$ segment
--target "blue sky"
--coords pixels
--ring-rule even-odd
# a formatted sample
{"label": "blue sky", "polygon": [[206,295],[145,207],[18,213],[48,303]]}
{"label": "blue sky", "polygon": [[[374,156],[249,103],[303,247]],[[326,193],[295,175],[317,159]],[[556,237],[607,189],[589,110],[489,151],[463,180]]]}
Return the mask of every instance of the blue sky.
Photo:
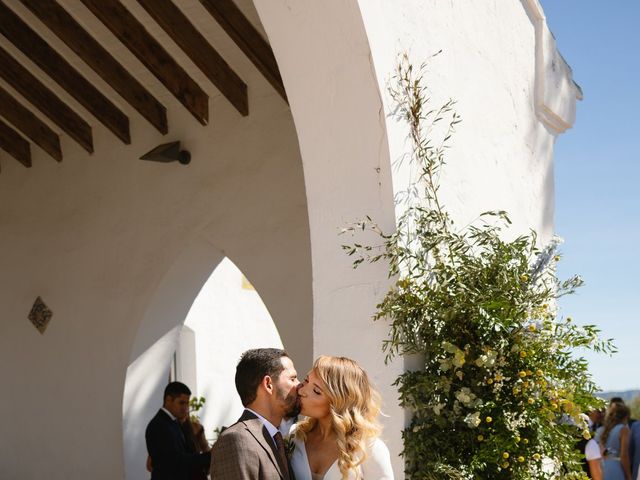
{"label": "blue sky", "polygon": [[613,337],[619,352],[612,357],[587,355],[596,382],[605,390],[640,389],[640,92],[640,0],[617,0],[610,2],[595,0],[541,0],[549,26],[555,36],[558,48],[573,70],[575,80],[583,88],[584,100],[578,104],[577,121],[573,128],[558,138],[555,151],[556,211],[556,232],[565,239],[559,273],[563,278],[577,272],[587,284],[575,295],[561,302],[562,314],[572,316],[577,322],[597,324],[605,337]]}

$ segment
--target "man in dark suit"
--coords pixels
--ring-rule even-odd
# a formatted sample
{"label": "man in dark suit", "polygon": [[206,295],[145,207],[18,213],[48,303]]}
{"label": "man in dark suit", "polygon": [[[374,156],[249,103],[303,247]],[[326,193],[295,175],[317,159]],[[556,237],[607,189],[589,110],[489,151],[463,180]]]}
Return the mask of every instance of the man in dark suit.
{"label": "man in dark suit", "polygon": [[189,413],[189,401],[191,392],[187,386],[180,382],[170,382],[165,389],[162,407],[150,422],[147,427],[145,436],[152,467],[151,480],[189,480],[191,469],[198,466],[205,467],[209,465],[211,457],[210,452],[202,453],[190,453],[187,449],[186,441],[180,426],[180,420],[185,420]]}
{"label": "man in dark suit", "polygon": [[295,480],[287,459],[282,435],[277,428],[284,417],[293,417],[299,413],[299,401],[297,390],[299,383],[293,363],[286,353],[279,349],[266,348],[250,350],[244,353],[236,369],[235,384],[245,410],[238,422],[227,429],[221,434],[212,451],[211,480]]}

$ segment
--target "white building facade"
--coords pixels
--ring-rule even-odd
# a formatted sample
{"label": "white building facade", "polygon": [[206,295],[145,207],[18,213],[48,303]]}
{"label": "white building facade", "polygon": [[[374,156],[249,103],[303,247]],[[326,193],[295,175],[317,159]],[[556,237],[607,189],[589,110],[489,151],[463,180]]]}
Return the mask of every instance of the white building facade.
{"label": "white building facade", "polygon": [[[61,39],[21,2],[6,2],[13,11],[130,118],[131,144],[122,143],[82,104],[6,36],[0,37],[0,46],[84,118],[93,128],[94,152],[89,154],[34,106],[34,114],[60,135],[64,160],[58,164],[37,146],[32,147],[32,168],[26,169],[0,149],[0,362],[3,381],[0,409],[7,413],[0,442],[0,477],[10,479],[136,478],[133,465],[145,465],[128,443],[130,425],[139,425],[177,347],[178,331],[203,284],[225,256],[235,263],[257,290],[299,372],[306,372],[318,354],[349,355],[367,368],[385,401],[384,438],[392,452],[397,478],[402,478],[401,431],[406,420],[391,383],[405,367],[401,360],[385,366],[381,346],[387,331],[385,324],[370,321],[376,305],[392,283],[383,264],[365,265],[355,271],[340,246],[347,241],[337,233],[347,224],[368,215],[390,232],[397,214],[394,194],[406,188],[411,172],[395,163],[409,148],[403,127],[387,115],[391,104],[385,86],[402,51],[417,65],[443,50],[428,62],[428,84],[434,103],[454,98],[463,121],[454,137],[442,183],[442,197],[455,218],[463,223],[485,210],[509,210],[515,232],[537,229],[543,240],[553,233],[553,146],[556,136],[573,125],[578,91],[549,31],[537,0],[447,2],[440,0],[236,0],[239,10],[270,44],[286,91],[286,101],[205,7],[206,1],[175,0],[175,5],[248,85],[249,115],[242,115],[140,3],[130,0],[121,2],[209,97],[209,121],[197,121],[84,3],[65,0],[59,4],[167,108],[169,131],[166,136],[154,129]],[[143,162],[137,159],[156,145],[176,140],[191,153],[191,164]],[[37,296],[54,312],[43,335],[29,322],[28,315]],[[2,76],[0,86],[25,106],[33,103]]]}

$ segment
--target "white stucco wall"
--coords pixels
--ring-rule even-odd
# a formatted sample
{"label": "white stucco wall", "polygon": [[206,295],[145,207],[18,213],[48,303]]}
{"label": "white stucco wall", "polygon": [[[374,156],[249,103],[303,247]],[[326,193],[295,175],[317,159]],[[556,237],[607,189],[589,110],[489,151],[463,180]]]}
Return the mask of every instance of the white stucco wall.
{"label": "white stucco wall", "polygon": [[[407,151],[406,130],[387,116],[391,106],[385,87],[400,54],[406,51],[417,66],[442,49],[442,54],[429,61],[429,92],[435,107],[452,97],[463,120],[455,136],[442,182],[441,198],[461,226],[487,210],[508,209],[513,221],[512,235],[537,230],[543,242],[553,233],[553,143],[556,135],[572,124],[578,92],[570,77],[570,70],[558,56],[537,1],[487,3],[482,1],[465,2],[372,0],[324,2],[299,2],[256,0],[256,5],[279,62],[286,85],[299,138],[306,181],[311,236],[314,283],[314,354],[326,352],[353,356],[369,370],[382,392],[387,405],[384,438],[391,446],[397,476],[402,474],[400,431],[405,418],[394,403],[396,393],[390,386],[402,365],[383,366],[379,350],[371,348],[385,337],[385,326],[370,324],[373,307],[389,286],[380,264],[349,272],[350,260],[337,253],[341,241],[329,232],[370,214],[387,231],[394,225],[389,198],[406,188],[412,173],[408,165],[395,164]],[[549,122],[548,110],[563,122]],[[549,54],[556,60],[553,72]],[[332,195],[321,194],[328,188]]]}
{"label": "white stucco wall", "polygon": [[[487,3],[481,0],[464,2],[422,1],[402,0],[391,2],[379,0],[364,0],[359,3],[365,22],[377,78],[388,110],[391,102],[385,88],[397,62],[399,53],[407,52],[413,65],[427,64],[426,80],[432,108],[437,108],[450,98],[457,102],[455,109],[463,119],[452,139],[441,181],[441,195],[446,206],[461,226],[485,210],[507,210],[513,221],[513,234],[527,233],[531,227],[539,232],[543,241],[553,234],[554,179],[553,174],[553,144],[557,135],[572,125],[575,119],[575,102],[582,96],[571,78],[571,71],[558,52],[537,0]],[[386,118],[392,159],[399,159],[406,148],[405,132],[402,126]],[[405,165],[394,175],[396,192],[402,190],[408,176]],[[550,114],[555,117],[554,124],[548,121]]]}
{"label": "white stucco wall", "polygon": [[[318,353],[355,357],[369,372],[385,399],[385,438],[392,451],[397,478],[402,476],[400,431],[405,421],[391,384],[404,365],[400,362],[384,367],[379,347],[386,334],[386,325],[370,323],[376,304],[390,284],[384,264],[354,270],[339,246],[350,241],[336,235],[345,224],[369,214],[389,231],[395,225],[394,193],[404,188],[408,173],[391,165],[405,150],[403,130],[386,116],[385,84],[399,51],[408,50],[417,63],[442,48],[443,53],[430,62],[430,83],[433,99],[456,98],[463,121],[456,134],[443,181],[443,196],[454,217],[463,221],[486,209],[509,209],[516,231],[534,227],[547,237],[553,230],[553,135],[570,125],[576,93],[546,31],[537,2],[470,2],[354,0],[318,1],[259,0],[238,2],[252,21],[263,25],[278,60],[290,103],[289,109],[195,0],[177,2],[250,85],[250,117],[242,118],[150,19],[147,27],[211,95],[211,125],[202,128],[108,32],[76,2],[63,2],[87,28],[107,44],[114,55],[168,106],[171,134],[163,139],[46,30],[42,34],[91,80],[104,89],[131,118],[133,143],[125,147],[57,86],[52,88],[93,123],[96,152],[91,158],[63,135],[64,162],[57,164],[34,147],[34,168],[27,170],[1,153],[0,194],[0,372],[11,395],[0,395],[1,411],[29,413],[8,417],[0,443],[0,476],[10,478],[122,478],[131,452],[123,452],[122,415],[133,398],[124,389],[126,372],[161,338],[156,375],[167,366],[174,328],[181,323],[204,281],[223,256],[228,256],[252,280],[301,372]],[[139,162],[137,157],[159,143],[180,139],[194,158],[188,167]],[[40,335],[25,318],[37,294],[54,310],[54,317],[45,335]],[[0,43],[41,76],[4,38]],[[38,25],[24,7],[11,5],[21,16]],[[125,2],[139,17],[147,17],[136,2]],[[45,433],[57,440],[35,443]]]}

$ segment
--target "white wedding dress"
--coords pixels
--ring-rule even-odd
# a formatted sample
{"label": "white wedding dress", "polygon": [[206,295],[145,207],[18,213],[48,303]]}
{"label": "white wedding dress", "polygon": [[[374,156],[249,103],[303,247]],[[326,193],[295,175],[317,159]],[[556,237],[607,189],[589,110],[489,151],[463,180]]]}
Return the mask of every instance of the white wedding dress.
{"label": "white wedding dress", "polygon": [[[379,439],[375,439],[369,449],[365,462],[360,467],[360,480],[394,480],[389,451],[385,444]],[[304,442],[291,435],[295,446],[290,461],[291,466],[296,480],[343,480],[338,465],[338,461],[334,462],[324,476],[312,474],[310,467]],[[356,477],[355,472],[350,472],[349,480],[355,480]]]}

